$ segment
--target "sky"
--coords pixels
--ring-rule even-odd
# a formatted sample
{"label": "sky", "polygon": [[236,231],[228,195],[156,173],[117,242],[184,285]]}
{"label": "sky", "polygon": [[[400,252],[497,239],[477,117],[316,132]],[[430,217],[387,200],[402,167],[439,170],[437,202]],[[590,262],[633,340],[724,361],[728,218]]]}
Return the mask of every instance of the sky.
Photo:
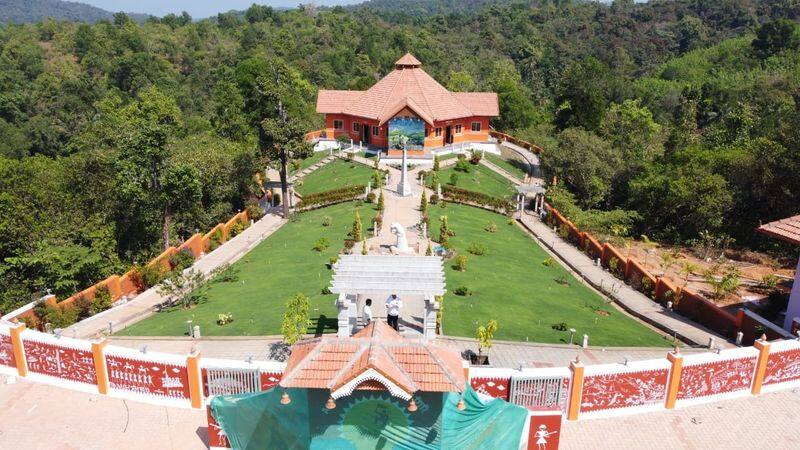
{"label": "sky", "polygon": [[361,0],[230,0],[72,0],[92,5],[114,12],[120,11],[151,14],[157,16],[161,16],[171,13],[179,14],[183,11],[187,11],[194,19],[199,19],[214,16],[218,13],[232,10],[244,10],[254,3],[269,5],[275,7],[294,7],[301,3],[307,4],[311,3],[321,6],[361,3]]}

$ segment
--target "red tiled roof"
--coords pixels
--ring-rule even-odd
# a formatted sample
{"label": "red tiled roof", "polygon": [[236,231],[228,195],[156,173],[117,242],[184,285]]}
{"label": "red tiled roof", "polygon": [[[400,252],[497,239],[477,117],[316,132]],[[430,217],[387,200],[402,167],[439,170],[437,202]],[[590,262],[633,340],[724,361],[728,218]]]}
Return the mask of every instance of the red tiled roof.
{"label": "red tiled roof", "polygon": [[771,236],[787,242],[800,245],[800,215],[791,217],[759,226],[757,231]]}
{"label": "red tiled roof", "polygon": [[[435,346],[424,340],[404,338],[383,322],[375,321],[350,338],[324,337],[299,342],[294,345],[280,386],[290,388],[314,388],[336,390],[371,368],[409,394],[419,391],[430,392],[462,392],[466,383],[460,355],[449,350]],[[361,383],[356,389],[376,389],[375,382]]]}
{"label": "red tiled roof", "polygon": [[442,121],[475,116],[499,116],[498,98],[496,93],[451,93],[423,70],[419,61],[410,54],[406,55],[397,61],[395,70],[387,75],[366,91],[340,91],[320,90],[316,109],[318,113],[333,114],[344,114],[377,120],[382,124],[390,119],[406,106],[411,109],[427,122]]}

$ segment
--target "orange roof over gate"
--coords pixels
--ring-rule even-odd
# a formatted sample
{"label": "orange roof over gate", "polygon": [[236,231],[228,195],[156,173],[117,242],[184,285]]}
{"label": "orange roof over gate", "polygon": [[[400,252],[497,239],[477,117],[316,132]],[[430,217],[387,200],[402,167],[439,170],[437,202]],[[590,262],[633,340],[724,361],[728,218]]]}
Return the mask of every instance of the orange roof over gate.
{"label": "orange roof over gate", "polygon": [[407,106],[428,123],[478,116],[499,116],[498,97],[496,93],[480,92],[453,93],[449,91],[421,69],[421,64],[412,54],[407,54],[396,62],[394,70],[366,91],[319,90],[316,112],[327,114],[344,114],[376,120],[383,124]]}
{"label": "orange roof over gate", "polygon": [[800,244],[800,215],[791,217],[762,225],[756,230],[760,232],[793,244]]}
{"label": "orange roof over gate", "polygon": [[[350,389],[360,390],[397,389],[410,396],[418,391],[429,392],[462,392],[466,383],[461,357],[455,352],[434,345],[422,339],[405,338],[383,322],[375,321],[350,338],[324,337],[301,341],[294,345],[280,384],[284,388],[314,388],[335,391],[346,388],[347,384],[355,384]],[[380,375],[358,381],[369,371]],[[383,385],[387,381],[390,386]]]}

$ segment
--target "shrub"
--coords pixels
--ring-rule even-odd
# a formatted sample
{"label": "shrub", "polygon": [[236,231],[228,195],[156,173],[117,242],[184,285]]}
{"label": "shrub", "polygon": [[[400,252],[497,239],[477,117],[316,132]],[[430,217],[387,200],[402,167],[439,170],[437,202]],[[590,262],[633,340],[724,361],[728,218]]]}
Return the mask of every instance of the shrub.
{"label": "shrub", "polygon": [[468,246],[467,251],[472,254],[475,255],[480,256],[485,255],[487,249],[485,245],[478,243],[473,243]]}
{"label": "shrub", "polygon": [[462,255],[457,256],[456,261],[454,268],[459,271],[462,272],[466,271],[467,267],[468,258],[467,256],[462,254]]}
{"label": "shrub", "polygon": [[277,192],[273,194],[273,202],[275,206],[281,205],[281,194]]}
{"label": "shrub", "polygon": [[382,189],[380,193],[378,200],[377,208],[379,212],[383,213],[385,209],[385,199],[384,194]]}
{"label": "shrub", "polygon": [[264,210],[255,202],[250,202],[245,205],[245,210],[249,219],[256,221],[260,220],[264,215]]}
{"label": "shrub", "polygon": [[199,304],[207,298],[207,293],[208,287],[202,272],[194,270],[190,270],[183,273],[176,273],[158,288],[158,293],[167,298],[170,304],[174,305],[178,304],[185,308],[189,308],[194,305]]}
{"label": "shrub", "polygon": [[330,266],[331,266],[335,265],[338,261],[338,254],[337,256],[333,256],[329,258],[329,262]]}
{"label": "shrub", "polygon": [[421,212],[425,213],[427,212],[427,208],[428,202],[427,193],[423,190],[420,203],[420,210]]}
{"label": "shrub", "polygon": [[321,192],[305,195],[298,205],[298,209],[329,205],[354,200],[363,194],[365,187],[364,185],[349,185],[343,187]]}
{"label": "shrub", "polygon": [[465,286],[460,286],[456,288],[453,291],[455,295],[460,296],[468,296],[472,295],[472,292]]}
{"label": "shrub", "polygon": [[542,265],[543,265],[546,267],[553,267],[555,264],[555,262],[553,258],[551,257],[549,257],[542,261]]}
{"label": "shrub", "polygon": [[299,170],[301,166],[301,164],[299,160],[297,159],[293,159],[290,164],[291,164],[291,171],[294,172]]}
{"label": "shrub", "polygon": [[212,251],[218,248],[224,241],[224,235],[222,227],[218,227],[212,234],[209,238],[209,250]]}
{"label": "shrub", "polygon": [[224,314],[218,314],[217,324],[221,326],[223,326],[233,322],[234,319],[232,313],[228,312],[230,313]]}
{"label": "shrub", "polygon": [[173,271],[180,272],[194,264],[195,260],[194,256],[189,249],[182,249],[172,254],[169,259],[169,264]]}
{"label": "shrub", "polygon": [[484,229],[486,231],[490,233],[494,233],[497,232],[498,228],[496,223],[492,221],[493,222],[489,222]]}
{"label": "shrub", "polygon": [[481,154],[476,152],[472,152],[471,156],[470,161],[471,164],[475,165],[479,164],[482,158]]}
{"label": "shrub", "polygon": [[430,242],[429,240],[425,254],[425,256],[432,256],[433,254],[433,252],[432,247]]}
{"label": "shrub", "polygon": [[139,277],[143,285],[144,289],[148,289],[158,284],[166,278],[167,272],[160,263],[156,263],[138,268]]}
{"label": "shrub", "polygon": [[620,265],[620,261],[619,259],[615,257],[611,257],[608,262],[609,270],[614,275],[619,277],[621,272]]}
{"label": "shrub", "polygon": [[91,312],[92,315],[97,314],[106,310],[111,309],[113,301],[108,287],[104,286],[101,286],[96,289],[95,297],[92,303]]}
{"label": "shrub", "polygon": [[468,190],[449,185],[442,186],[442,191],[445,198],[455,202],[476,204],[501,213],[508,215],[514,211],[514,207],[513,203],[506,199],[493,197],[483,193]]}
{"label": "shrub", "polygon": [[379,188],[383,186],[383,178],[382,174],[383,173],[378,170],[374,170],[376,171],[373,171],[372,180],[372,184],[375,189]]}
{"label": "shrub", "polygon": [[738,269],[732,267],[718,280],[710,270],[705,273],[705,280],[712,288],[711,296],[715,299],[721,299],[726,297],[731,294],[735,293],[738,289],[740,285],[740,275]]}
{"label": "shrub", "polygon": [[383,218],[381,214],[378,214],[374,217],[373,222],[377,227],[379,230],[382,226],[383,222]]}
{"label": "shrub", "polygon": [[777,275],[773,274],[768,274],[763,276],[758,286],[763,289],[775,289],[778,283],[778,279]]}
{"label": "shrub", "polygon": [[326,237],[322,237],[316,241],[313,247],[313,249],[317,251],[318,252],[322,252],[328,249],[330,245],[330,242]]}
{"label": "shrub", "polygon": [[228,231],[229,233],[229,238],[232,238],[242,233],[249,225],[240,220],[235,222],[231,226]]}
{"label": "shrub", "polygon": [[224,263],[215,269],[211,272],[209,278],[214,282],[218,282],[222,283],[227,282],[237,282],[239,279],[239,270],[238,266],[232,266],[228,263]]}
{"label": "shrub", "polygon": [[367,193],[366,199],[367,203],[375,203],[377,197],[374,191],[370,191],[368,195]]}
{"label": "shrub", "polygon": [[351,231],[350,231],[349,235],[353,240],[357,241],[361,241],[363,237],[363,227],[359,212],[356,211]]}
{"label": "shrub", "polygon": [[438,155],[434,155],[433,170],[438,172],[440,169],[440,161]]}
{"label": "shrub", "polygon": [[458,183],[459,177],[457,173],[454,172],[450,174],[449,181],[448,183],[453,186],[457,185]]}
{"label": "shrub", "polygon": [[284,341],[289,345],[291,345],[298,341],[307,330],[311,323],[309,319],[309,298],[302,293],[298,293],[288,300],[282,323],[282,333],[284,337]]}
{"label": "shrub", "polygon": [[76,323],[78,316],[78,309],[70,305],[58,306],[48,306],[45,307],[45,322],[50,323],[54,329],[61,329],[66,328]]}
{"label": "shrub", "polygon": [[323,219],[322,224],[323,227],[327,227],[331,226],[332,222],[332,218],[331,217],[326,215]]}
{"label": "shrub", "polygon": [[321,293],[323,295],[328,295],[332,294],[332,292],[328,286],[322,288]]}
{"label": "shrub", "polygon": [[567,323],[565,322],[555,324],[551,325],[551,329],[558,331],[567,331],[569,327]]}
{"label": "shrub", "polygon": [[367,255],[368,251],[368,247],[366,241],[366,237],[362,238],[362,249],[361,254],[363,255]]}
{"label": "shrub", "polygon": [[471,169],[470,164],[466,159],[466,157],[462,154],[463,155],[458,155],[458,160],[454,166],[454,170],[460,172],[469,173]]}
{"label": "shrub", "polygon": [[79,294],[72,303],[72,305],[75,309],[77,313],[77,322],[91,316],[92,314],[91,310],[92,308],[92,299],[81,294]]}
{"label": "shrub", "polygon": [[561,275],[554,279],[554,281],[560,285],[565,286],[569,286],[570,284],[568,279],[565,275]]}

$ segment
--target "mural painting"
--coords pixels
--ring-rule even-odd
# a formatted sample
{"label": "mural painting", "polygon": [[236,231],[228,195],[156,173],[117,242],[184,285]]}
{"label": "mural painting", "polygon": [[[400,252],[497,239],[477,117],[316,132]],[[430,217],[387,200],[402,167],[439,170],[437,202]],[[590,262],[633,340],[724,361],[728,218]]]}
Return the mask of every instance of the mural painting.
{"label": "mural painting", "polygon": [[582,395],[581,412],[588,412],[616,408],[623,408],[663,402],[665,398],[668,373],[667,369],[652,371],[608,374],[585,377]]}
{"label": "mural painting", "polygon": [[28,367],[31,372],[89,384],[96,384],[96,375],[92,352],[26,340],[24,345]]}
{"label": "mural painting", "polygon": [[472,378],[470,381],[472,388],[477,392],[496,398],[501,398],[507,401],[509,397],[509,390],[510,378]]}
{"label": "mural painting", "polygon": [[748,358],[744,359],[735,359],[704,364],[700,364],[689,366],[684,366],[682,372],[680,386],[677,397],[680,400],[731,392],[750,388],[755,366],[755,358]]}
{"label": "mural painting", "polygon": [[[529,444],[527,448],[539,450],[554,450],[559,448],[560,432],[562,421],[562,416],[560,412],[556,414],[544,415],[532,415],[530,418],[530,424],[528,440]],[[536,444],[534,448],[530,443]]]}
{"label": "mural painting", "polygon": [[389,121],[389,149],[403,149],[401,137],[407,137],[406,149],[410,150],[420,150],[424,147],[425,131],[425,122],[418,118],[412,117],[395,117]]}
{"label": "mural painting", "polygon": [[278,384],[281,378],[282,374],[280,373],[260,373],[261,390],[264,391],[269,390]]}
{"label": "mural painting", "polygon": [[792,350],[788,351],[771,353],[768,360],[765,376],[763,384],[765,385],[778,383],[796,380],[800,380],[800,350]]}
{"label": "mural painting", "polygon": [[3,365],[11,367],[16,367],[16,363],[14,355],[10,336],[6,335],[0,334],[0,365]]}
{"label": "mural painting", "polygon": [[151,361],[143,361],[108,355],[106,359],[110,388],[139,393],[164,396],[172,398],[189,399],[188,376],[187,367]]}

